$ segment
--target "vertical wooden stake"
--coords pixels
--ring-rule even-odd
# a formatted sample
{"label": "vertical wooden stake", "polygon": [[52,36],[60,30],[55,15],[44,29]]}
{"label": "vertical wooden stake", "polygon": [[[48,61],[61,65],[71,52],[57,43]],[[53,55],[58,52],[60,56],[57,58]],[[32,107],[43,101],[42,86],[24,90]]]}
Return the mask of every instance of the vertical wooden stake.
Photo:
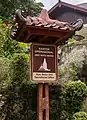
{"label": "vertical wooden stake", "polygon": [[38,96],[37,103],[37,120],[49,120],[49,85],[47,84],[38,84],[38,94],[37,98]]}
{"label": "vertical wooden stake", "polygon": [[43,85],[45,86],[45,92],[44,90],[45,94],[45,98],[46,110],[46,114],[45,112],[46,116],[45,120],[49,120],[49,85],[47,84]]}
{"label": "vertical wooden stake", "polygon": [[38,84],[38,90],[37,103],[37,120],[43,120],[43,113],[42,104],[43,92],[43,84]]}

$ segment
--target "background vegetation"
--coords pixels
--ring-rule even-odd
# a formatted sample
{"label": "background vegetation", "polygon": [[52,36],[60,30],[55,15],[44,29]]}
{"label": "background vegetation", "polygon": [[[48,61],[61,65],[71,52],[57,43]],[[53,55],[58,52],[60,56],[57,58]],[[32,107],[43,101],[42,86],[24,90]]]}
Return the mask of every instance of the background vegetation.
{"label": "background vegetation", "polygon": [[[37,3],[33,0],[7,0],[5,1],[1,0],[0,3],[0,56],[0,120],[36,120],[36,115],[37,99],[36,101],[37,95],[37,85],[33,84],[32,83],[29,78],[29,48],[29,44],[20,43],[13,40],[9,37],[9,31],[11,26],[10,21],[14,14],[16,9],[20,9],[27,12],[25,13],[27,14],[34,15],[38,15],[43,6],[42,3]],[[87,107],[86,109],[87,104],[86,102],[87,92],[87,88],[86,84],[87,76],[86,72],[87,68],[87,47],[86,41],[85,26],[82,31],[76,34],[82,34],[85,36],[85,40],[77,41],[71,38],[67,44],[60,47],[59,48],[59,54],[58,52],[59,58],[59,81],[54,85],[49,85],[50,91],[50,120],[86,120],[84,116],[87,116],[85,112],[87,112]]]}

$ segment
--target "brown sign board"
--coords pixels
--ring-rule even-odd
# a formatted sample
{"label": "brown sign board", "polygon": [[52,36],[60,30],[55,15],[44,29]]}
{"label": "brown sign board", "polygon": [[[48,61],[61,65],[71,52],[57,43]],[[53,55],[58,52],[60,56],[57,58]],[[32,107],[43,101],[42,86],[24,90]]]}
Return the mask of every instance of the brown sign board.
{"label": "brown sign board", "polygon": [[31,76],[30,74],[31,78],[29,78],[33,81],[40,83],[47,83],[56,81],[58,76],[57,56],[57,47],[54,45],[37,44],[31,44],[31,68],[30,72]]}

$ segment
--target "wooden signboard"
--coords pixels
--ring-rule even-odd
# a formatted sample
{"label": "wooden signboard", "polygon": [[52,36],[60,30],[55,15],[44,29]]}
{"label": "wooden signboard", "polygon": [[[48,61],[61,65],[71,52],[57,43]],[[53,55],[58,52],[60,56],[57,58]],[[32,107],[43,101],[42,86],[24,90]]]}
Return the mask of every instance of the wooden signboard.
{"label": "wooden signboard", "polygon": [[57,47],[55,45],[51,45],[37,44],[32,44],[31,47],[31,68],[30,72],[31,70],[31,74],[30,77],[31,75],[31,80],[39,83],[46,83],[53,82],[57,80],[58,73],[57,66],[58,68],[57,63]]}

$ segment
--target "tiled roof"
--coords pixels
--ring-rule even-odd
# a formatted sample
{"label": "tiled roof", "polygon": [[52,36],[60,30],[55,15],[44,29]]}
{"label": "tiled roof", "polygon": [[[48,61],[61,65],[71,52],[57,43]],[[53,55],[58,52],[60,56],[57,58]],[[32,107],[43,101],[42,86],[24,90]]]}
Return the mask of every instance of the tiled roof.
{"label": "tiled roof", "polygon": [[71,25],[67,22],[63,22],[56,20],[50,19],[48,13],[46,9],[43,9],[41,12],[40,16],[36,17],[27,16],[25,19],[21,14],[21,11],[17,11],[16,14],[16,21],[17,19],[18,17],[19,19],[19,21],[17,21],[18,23],[20,21],[23,22],[25,21],[25,24],[31,26],[29,25],[36,26],[47,27],[48,29],[48,27],[52,28],[56,28],[65,30],[69,29],[67,30],[73,30],[73,26]]}
{"label": "tiled roof", "polygon": [[48,29],[48,27],[52,28],[56,28],[65,30],[69,29],[68,30],[74,29],[72,27],[71,28],[67,22],[63,22],[56,20],[50,19],[48,15],[47,10],[43,9],[45,10],[42,10],[40,16],[38,17],[33,17],[27,16],[26,21],[26,25],[31,25],[36,26],[47,27]]}
{"label": "tiled roof", "polygon": [[[39,36],[40,35],[46,36],[46,39],[48,34],[48,38],[49,36],[52,37],[56,37],[56,39],[61,39],[57,37],[61,37],[57,34],[60,34],[60,30],[62,34],[63,31],[64,33],[65,31],[64,36],[66,32],[68,34],[67,38],[66,36],[65,39],[68,39],[69,34],[73,33],[77,30],[81,29],[83,25],[83,21],[80,19],[78,20],[74,23],[72,25],[67,22],[63,22],[56,20],[50,19],[48,14],[47,10],[43,9],[41,12],[40,16],[38,17],[34,17],[28,16],[24,17],[22,13],[18,10],[17,12],[16,10],[16,16],[14,20],[13,19],[13,23],[15,23],[16,29],[14,29],[14,25],[11,31],[11,37],[17,39],[19,42],[19,39],[23,39],[24,38],[19,36],[25,36],[28,38],[25,39],[28,39],[33,35]],[[30,32],[29,33],[30,28],[34,29],[31,31],[34,31],[34,33]],[[30,35],[30,36],[28,35],[26,36],[26,34],[31,34]],[[44,29],[45,31],[45,32],[43,31]],[[46,32],[46,30],[47,31],[47,35]],[[39,32],[36,31],[38,30]],[[22,35],[23,34],[25,35]]]}

